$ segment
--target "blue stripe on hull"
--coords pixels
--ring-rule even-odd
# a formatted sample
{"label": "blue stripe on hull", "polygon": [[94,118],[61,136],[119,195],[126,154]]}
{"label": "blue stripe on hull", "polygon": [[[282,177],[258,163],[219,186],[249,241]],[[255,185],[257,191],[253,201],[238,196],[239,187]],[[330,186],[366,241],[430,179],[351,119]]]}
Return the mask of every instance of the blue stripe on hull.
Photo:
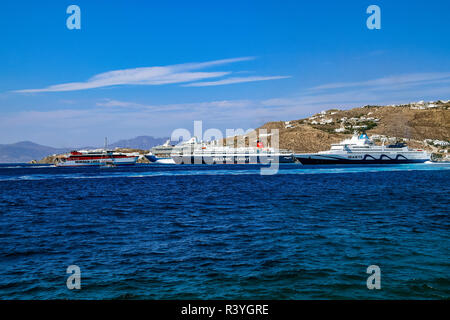
{"label": "blue stripe on hull", "polygon": [[146,159],[147,159],[151,162],[153,163],[157,162],[161,160],[164,160],[173,159],[169,157],[170,158],[159,158],[153,155],[144,155]]}
{"label": "blue stripe on hull", "polygon": [[156,162],[158,159],[153,155],[144,155],[146,159],[147,159],[151,162]]}
{"label": "blue stripe on hull", "polygon": [[395,164],[418,163],[423,163],[427,161],[426,159],[412,160],[407,159],[377,160],[353,160],[323,159],[303,158],[297,157],[297,160],[301,162],[302,164],[306,165],[329,164]]}
{"label": "blue stripe on hull", "polygon": [[296,156],[297,160],[306,165],[325,164],[394,164],[417,163],[422,163],[427,161],[430,159],[407,159],[403,154],[397,154],[394,159],[385,154],[381,154],[379,159],[377,159],[373,156],[369,154],[365,154],[362,159],[348,159],[334,155],[329,155],[314,154],[310,155],[300,155]]}

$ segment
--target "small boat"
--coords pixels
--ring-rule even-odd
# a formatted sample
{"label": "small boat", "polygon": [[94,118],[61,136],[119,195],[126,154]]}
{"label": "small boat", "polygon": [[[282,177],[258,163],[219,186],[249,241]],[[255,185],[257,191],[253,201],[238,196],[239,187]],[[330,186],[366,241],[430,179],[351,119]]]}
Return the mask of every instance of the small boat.
{"label": "small boat", "polygon": [[105,161],[101,167],[104,168],[112,168],[116,167],[116,166],[113,161],[106,161],[106,163]]}

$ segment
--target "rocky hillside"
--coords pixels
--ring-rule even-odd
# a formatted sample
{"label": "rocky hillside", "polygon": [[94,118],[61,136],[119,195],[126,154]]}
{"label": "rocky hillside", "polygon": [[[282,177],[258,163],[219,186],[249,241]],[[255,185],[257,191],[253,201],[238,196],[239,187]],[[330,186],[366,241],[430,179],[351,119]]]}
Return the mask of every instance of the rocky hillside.
{"label": "rocky hillside", "polygon": [[439,101],[431,103],[420,102],[412,104],[392,106],[368,106],[346,110],[333,109],[316,114],[308,118],[283,122],[269,122],[258,129],[279,129],[280,148],[292,150],[298,152],[315,152],[328,149],[332,143],[338,142],[351,135],[354,131],[365,132],[376,141],[380,141],[385,138],[389,141],[404,140],[412,147],[421,147],[433,152],[449,150],[450,137],[450,101]]}

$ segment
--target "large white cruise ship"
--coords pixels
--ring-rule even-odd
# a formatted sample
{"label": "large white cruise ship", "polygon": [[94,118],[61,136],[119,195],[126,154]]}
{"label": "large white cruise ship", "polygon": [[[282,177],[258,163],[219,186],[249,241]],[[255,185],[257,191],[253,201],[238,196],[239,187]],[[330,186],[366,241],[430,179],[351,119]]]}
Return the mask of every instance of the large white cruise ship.
{"label": "large white cruise ship", "polygon": [[295,160],[292,152],[285,150],[276,150],[273,148],[265,148],[259,140],[256,147],[243,147],[237,148],[229,146],[218,146],[216,141],[209,143],[199,143],[194,136],[188,141],[175,147],[171,153],[171,157],[176,164],[258,164],[281,163],[293,163]]}
{"label": "large white cruise ship", "polygon": [[422,163],[430,160],[429,154],[423,150],[410,150],[404,143],[400,143],[392,145],[382,146],[375,145],[371,139],[365,134],[357,135],[356,133],[351,139],[347,139],[338,144],[332,144],[330,150],[315,153],[301,154],[295,154],[295,158],[304,165],[327,164],[381,164],[414,163]]}

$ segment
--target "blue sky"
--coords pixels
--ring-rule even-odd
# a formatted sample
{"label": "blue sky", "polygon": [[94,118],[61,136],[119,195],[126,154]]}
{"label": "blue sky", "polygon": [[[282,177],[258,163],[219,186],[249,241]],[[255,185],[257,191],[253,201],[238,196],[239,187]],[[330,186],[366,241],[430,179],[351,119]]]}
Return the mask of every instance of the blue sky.
{"label": "blue sky", "polygon": [[[348,108],[371,104],[389,104],[421,100],[450,99],[450,26],[448,22],[450,1],[244,1],[18,1],[2,2],[0,14],[0,144],[28,140],[57,147],[101,144],[106,135],[110,141],[142,135],[167,136],[176,128],[193,129],[193,120],[203,120],[203,128],[254,128],[268,121],[298,119],[331,107]],[[369,30],[366,26],[366,7],[376,3],[381,9],[381,30]],[[66,26],[66,8],[73,3],[81,8],[81,30],[69,30]]]}

